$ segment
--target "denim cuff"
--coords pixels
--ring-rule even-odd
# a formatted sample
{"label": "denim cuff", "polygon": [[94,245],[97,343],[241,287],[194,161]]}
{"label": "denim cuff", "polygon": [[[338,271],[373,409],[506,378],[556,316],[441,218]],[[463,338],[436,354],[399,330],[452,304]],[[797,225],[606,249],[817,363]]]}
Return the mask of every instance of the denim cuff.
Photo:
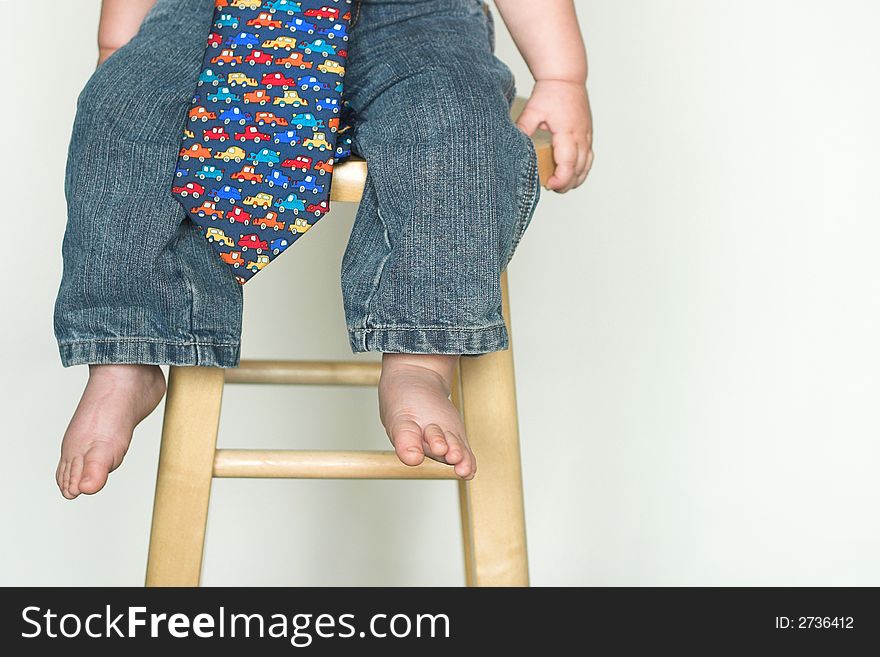
{"label": "denim cuff", "polygon": [[121,338],[117,339],[99,339],[59,343],[59,350],[63,367],[85,364],[146,364],[192,366],[220,367],[225,368],[238,367],[240,359],[240,343],[184,342],[170,342],[148,338]]}
{"label": "denim cuff", "polygon": [[475,328],[416,327],[412,328],[397,327],[393,328],[385,327],[348,329],[351,348],[354,353],[374,351],[378,352],[479,355],[485,353],[508,349],[508,334],[504,323],[494,326]]}

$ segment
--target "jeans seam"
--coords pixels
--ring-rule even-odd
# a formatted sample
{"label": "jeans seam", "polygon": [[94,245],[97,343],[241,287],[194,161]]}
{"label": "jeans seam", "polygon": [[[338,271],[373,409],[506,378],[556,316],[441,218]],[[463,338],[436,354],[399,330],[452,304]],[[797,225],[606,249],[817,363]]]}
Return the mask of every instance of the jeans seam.
{"label": "jeans seam", "polygon": [[141,337],[123,337],[119,338],[101,338],[78,340],[59,340],[58,344],[62,346],[82,344],[101,344],[124,343],[148,343],[165,344],[177,346],[223,346],[236,347],[240,343],[234,342],[193,341],[179,342],[162,339]]}
{"label": "jeans seam", "polygon": [[490,48],[490,50],[494,55],[495,51],[495,33],[494,18],[491,9],[485,0],[480,0],[484,17],[484,25],[486,29]]}
{"label": "jeans seam", "polygon": [[440,327],[406,328],[391,327],[350,330],[349,342],[353,352],[376,351],[386,352],[476,355],[504,349],[508,347],[508,335],[504,324],[480,328],[468,327],[462,328]]}
{"label": "jeans seam", "polygon": [[[194,336],[195,332],[195,322],[196,306],[197,297],[194,285],[181,266],[178,260],[177,265],[180,275],[184,282],[189,295],[189,333]],[[190,240],[190,257],[195,261],[196,257],[194,240]],[[201,364],[201,355],[197,350],[196,357],[197,364]],[[185,218],[181,221],[181,225],[185,224],[189,217],[188,212]],[[196,226],[193,222],[192,229],[196,231]],[[186,209],[181,205],[185,213]],[[194,344],[199,344],[195,341]]]}
{"label": "jeans seam", "polygon": [[523,133],[520,133],[528,140],[529,158],[529,162],[527,172],[525,178],[527,189],[519,204],[517,219],[515,223],[515,231],[507,257],[508,262],[523,236],[526,228],[526,222],[528,218],[534,210],[538,195],[537,186],[538,188],[537,175],[537,153],[532,139]]}
{"label": "jeans seam", "polygon": [[500,328],[506,325],[502,323],[478,327],[452,327],[430,326],[405,326],[407,327],[383,325],[350,329],[354,331],[394,330],[397,331],[444,331],[448,332],[469,331],[473,332]]}
{"label": "jeans seam", "polygon": [[371,318],[372,314],[371,305],[380,284],[381,278],[388,260],[391,254],[391,245],[386,222],[382,216],[381,211],[377,206],[377,215],[382,224],[384,238],[388,251],[382,259],[379,265],[377,273],[374,279],[372,289],[368,295],[364,305],[365,311],[363,326],[364,329],[371,327]]}

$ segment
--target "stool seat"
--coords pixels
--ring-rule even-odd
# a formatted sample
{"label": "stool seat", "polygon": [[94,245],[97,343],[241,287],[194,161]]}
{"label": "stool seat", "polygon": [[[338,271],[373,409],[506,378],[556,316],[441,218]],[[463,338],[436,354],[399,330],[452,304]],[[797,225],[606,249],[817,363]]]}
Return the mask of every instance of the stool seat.
{"label": "stool seat", "polygon": [[[459,480],[450,466],[428,459],[416,467],[402,464],[393,451],[347,451],[216,449],[224,385],[289,385],[378,386],[382,364],[375,361],[241,360],[239,368],[170,367],[160,450],[146,578],[147,586],[197,586],[200,580],[211,488],[213,478],[456,479],[459,493],[466,584],[470,586],[528,586],[528,569],[507,273],[501,271],[502,311],[510,343],[507,349],[458,360],[450,397],[463,416],[467,438],[480,466],[472,481]],[[334,169],[331,201],[358,202],[363,193],[367,172],[366,161],[354,157]],[[541,130],[533,136],[541,181],[546,182],[554,168],[550,135]],[[515,120],[526,102],[518,97],[510,109]]]}

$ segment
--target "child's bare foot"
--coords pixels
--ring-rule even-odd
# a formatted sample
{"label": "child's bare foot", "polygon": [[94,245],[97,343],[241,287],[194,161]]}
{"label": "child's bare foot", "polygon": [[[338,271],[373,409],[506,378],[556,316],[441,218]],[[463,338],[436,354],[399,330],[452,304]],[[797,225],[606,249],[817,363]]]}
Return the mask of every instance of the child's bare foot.
{"label": "child's bare foot", "polygon": [[62,442],[61,457],[56,473],[56,481],[65,498],[74,499],[80,494],[94,494],[103,488],[110,472],[119,467],[131,441],[134,427],[156,408],[165,392],[165,380],[161,369],[154,365],[90,365],[89,380]]}
{"label": "child's bare foot", "polygon": [[476,460],[468,444],[461,415],[450,399],[451,383],[458,355],[384,353],[382,371],[379,386],[379,406],[380,418],[400,460],[407,465],[419,465],[425,456],[453,466],[456,475],[464,479],[472,479],[476,471]]}

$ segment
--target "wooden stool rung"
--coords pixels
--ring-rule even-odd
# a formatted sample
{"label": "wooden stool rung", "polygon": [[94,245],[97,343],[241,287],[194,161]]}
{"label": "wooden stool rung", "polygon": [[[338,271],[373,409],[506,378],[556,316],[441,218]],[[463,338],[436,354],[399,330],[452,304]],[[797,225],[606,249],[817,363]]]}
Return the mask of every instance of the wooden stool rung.
{"label": "wooden stool rung", "polygon": [[450,466],[428,459],[418,466],[408,466],[400,462],[394,451],[319,451],[297,450],[248,450],[218,449],[215,453],[213,475],[219,478],[292,478],[315,479],[455,479],[455,473]]}
{"label": "wooden stool rung", "polygon": [[225,369],[225,382],[232,384],[288,384],[311,385],[342,385],[377,386],[381,375],[381,362],[294,360],[253,360],[243,359],[238,368]]}

